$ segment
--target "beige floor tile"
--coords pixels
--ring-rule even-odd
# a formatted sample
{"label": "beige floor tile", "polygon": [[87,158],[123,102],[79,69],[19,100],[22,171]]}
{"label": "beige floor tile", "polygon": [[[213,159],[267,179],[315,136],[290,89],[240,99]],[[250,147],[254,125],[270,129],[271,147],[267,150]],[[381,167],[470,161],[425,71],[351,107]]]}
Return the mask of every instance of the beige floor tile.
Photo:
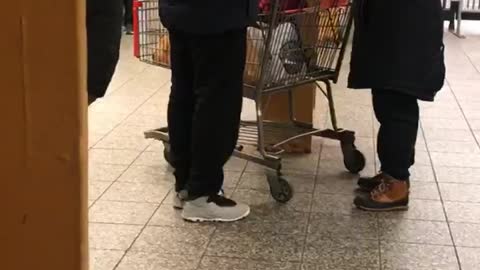
{"label": "beige floor tile", "polygon": [[480,184],[480,168],[473,168],[451,167],[435,167],[435,171],[438,182],[443,183],[454,183],[475,184]]}
{"label": "beige floor tile", "polygon": [[448,226],[446,222],[412,220],[411,220],[381,219],[379,225],[380,239],[384,241],[397,242],[422,244],[443,245],[445,246],[453,245],[450,235]]}
{"label": "beige floor tile", "polygon": [[109,189],[102,198],[102,200],[111,201],[135,202],[154,203],[160,203],[164,200],[168,193],[172,189],[172,185],[160,183],[158,184],[131,183],[125,182],[115,182]]}
{"label": "beige floor tile", "polygon": [[170,168],[163,166],[151,166],[131,165],[125,172],[118,180],[120,182],[127,182],[143,184],[164,184],[169,183],[173,184],[175,180]]}
{"label": "beige floor tile", "polygon": [[442,167],[459,167],[476,168],[480,168],[480,154],[471,154],[449,153],[431,153],[432,160],[435,168]]}
{"label": "beige floor tile", "polygon": [[88,196],[89,200],[94,201],[98,199],[107,189],[111,184],[111,182],[107,181],[89,181],[88,186]]}
{"label": "beige floor tile", "polygon": [[273,261],[281,261],[300,262],[304,244],[305,235],[280,235],[272,233],[262,233],[218,231],[214,235],[208,247],[206,254],[210,256],[229,257],[258,260]]}
{"label": "beige floor tile", "polygon": [[429,200],[409,199],[409,207],[408,211],[398,211],[382,213],[379,216],[379,218],[384,219],[392,219],[402,220],[406,220],[410,219],[414,220],[437,221],[446,221],[446,217],[443,208],[442,202],[438,200]]}
{"label": "beige floor tile", "polygon": [[104,223],[129,224],[134,225],[143,225],[147,223],[150,218],[153,214],[158,205],[149,203],[116,202],[112,201],[102,201],[100,200],[90,209],[89,214],[89,222]]}
{"label": "beige floor tile", "polygon": [[435,177],[433,169],[430,165],[414,165],[410,170],[411,176],[410,178],[412,182],[435,182]]}
{"label": "beige floor tile", "polygon": [[199,264],[200,260],[200,256],[193,256],[191,255],[185,256],[182,254],[166,254],[159,252],[148,253],[140,252],[128,252],[116,270],[195,270]]}
{"label": "beige floor tile", "polygon": [[[306,175],[294,174],[287,173],[282,176],[291,184],[295,192],[306,193],[312,193],[314,189],[315,182],[315,178],[313,174]],[[245,189],[250,189],[266,191],[270,190],[266,174],[264,173],[244,173],[240,181],[238,188]],[[228,187],[230,185],[225,185]]]}
{"label": "beige floor tile", "polygon": [[478,203],[451,202],[445,202],[445,207],[449,221],[454,222],[463,222],[480,223],[480,204]]}
{"label": "beige floor tile", "polygon": [[356,240],[334,239],[313,237],[309,236],[308,238],[304,256],[304,261],[306,264],[304,270],[318,270],[322,269],[333,270],[339,269],[343,270],[354,269],[379,269],[379,244],[377,240],[373,241],[369,240]]}
{"label": "beige floor tile", "polygon": [[124,252],[122,251],[108,250],[90,250],[89,254],[90,258],[90,270],[113,270],[124,254]]}
{"label": "beige floor tile", "polygon": [[119,250],[124,251],[128,249],[131,245],[140,232],[143,226],[131,225],[109,224],[94,223],[90,223],[89,228],[89,244],[91,249]]}
{"label": "beige floor tile", "polygon": [[480,185],[461,184],[449,183],[441,183],[440,188],[443,200],[448,201],[469,202],[476,203],[480,203]]}
{"label": "beige floor tile", "polygon": [[89,172],[89,181],[108,181],[112,182],[118,179],[127,168],[127,166],[125,165],[118,165],[106,164],[94,163],[88,168]]}
{"label": "beige floor tile", "polygon": [[233,194],[232,198],[237,201],[249,204],[251,208],[255,208],[263,210],[272,210],[281,209],[285,211],[309,212],[312,201],[312,193],[296,193],[290,201],[284,204],[279,203],[274,200],[271,195],[270,192],[257,190],[253,190],[237,189]]}
{"label": "beige floor tile", "polygon": [[461,264],[462,268],[462,270],[477,270],[480,264],[480,256],[477,254],[480,254],[480,248],[469,248],[457,247],[457,250]]}
{"label": "beige floor tile", "polygon": [[131,150],[144,151],[148,146],[152,142],[142,137],[126,136],[107,135],[107,136],[97,143],[94,148],[108,149],[112,149]]}
{"label": "beige floor tile", "polygon": [[471,247],[480,248],[480,224],[458,223],[451,223],[450,226],[452,233],[453,238],[456,246],[465,247]]}
{"label": "beige floor tile", "polygon": [[143,152],[134,163],[133,165],[138,166],[161,166],[167,168],[168,164],[164,157],[163,152]]}
{"label": "beige floor tile", "polygon": [[215,257],[205,256],[200,263],[199,270],[209,270],[213,269],[220,270],[299,270],[301,266],[297,263],[283,262],[270,262],[254,260],[239,259],[229,258]]}
{"label": "beige floor tile", "polygon": [[131,251],[136,252],[154,253],[173,254],[180,254],[186,256],[194,255],[195,256],[202,255],[205,251],[212,235],[215,229],[211,227],[200,226],[190,227],[187,231],[185,228],[165,227],[147,226],[132,247]]}
{"label": "beige floor tile", "polygon": [[424,129],[425,135],[427,142],[434,141],[442,141],[465,142],[473,142],[475,141],[472,133],[470,130],[466,130],[444,129]]}
{"label": "beige floor tile", "polygon": [[411,184],[410,194],[410,198],[414,199],[435,200],[440,200],[440,193],[439,195],[437,184],[433,182],[428,182],[412,181]]}
{"label": "beige floor tile", "polygon": [[418,270],[430,270],[434,269],[439,270],[458,270],[459,268],[454,249],[453,247],[445,246],[411,244],[397,243],[382,243],[381,247],[382,269],[387,270],[413,269]]}
{"label": "beige floor tile", "polygon": [[448,153],[468,153],[466,154],[475,153],[480,153],[480,149],[478,145],[474,140],[470,141],[440,141],[430,140],[428,143],[428,147],[429,151],[433,152]]}
{"label": "beige floor tile", "polygon": [[131,150],[105,149],[91,149],[89,152],[89,160],[90,164],[94,163],[103,164],[126,165],[130,165],[139,155],[141,151]]}
{"label": "beige floor tile", "polygon": [[[421,123],[422,127],[426,130],[444,129],[455,130],[469,130],[469,127],[466,120],[463,119],[459,120],[446,119],[436,118],[422,118]],[[455,106],[459,106],[457,105],[455,104]]]}

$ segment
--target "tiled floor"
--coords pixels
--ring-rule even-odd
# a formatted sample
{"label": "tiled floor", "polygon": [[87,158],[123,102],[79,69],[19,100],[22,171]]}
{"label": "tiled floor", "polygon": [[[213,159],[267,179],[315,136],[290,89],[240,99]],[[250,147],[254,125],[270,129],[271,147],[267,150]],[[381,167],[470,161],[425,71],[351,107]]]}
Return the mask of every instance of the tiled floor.
{"label": "tiled floor", "polygon": [[[363,213],[352,208],[352,194],[356,177],[345,173],[341,160],[339,144],[324,140],[315,140],[314,154],[286,159],[286,176],[297,190],[294,199],[286,205],[279,205],[272,200],[268,192],[264,175],[256,167],[241,160],[233,159],[227,166],[226,190],[233,198],[251,203],[253,213],[250,218],[236,224],[196,225],[183,222],[171,206],[172,175],[162,156],[162,144],[145,140],[142,131],[166,125],[165,107],[169,90],[169,71],[141,63],[131,56],[131,40],[125,38],[122,58],[108,96],[90,108],[90,241],[92,269],[97,270],[231,270],[300,270],[354,270],[358,269],[427,270],[480,270],[480,93],[480,23],[465,24],[466,40],[460,40],[450,34],[446,34],[448,74],[448,81],[435,104],[422,104],[423,110],[418,145],[417,164],[413,170],[411,209],[407,212],[379,214]],[[369,159],[364,174],[372,174],[378,169],[374,152],[376,123],[373,116],[368,91],[347,91],[344,78],[335,88],[339,122],[343,127],[357,131],[359,147]],[[315,123],[322,126],[327,118],[324,101],[318,98]],[[247,115],[251,104],[246,103],[245,110]],[[348,68],[345,63],[343,79]]]}

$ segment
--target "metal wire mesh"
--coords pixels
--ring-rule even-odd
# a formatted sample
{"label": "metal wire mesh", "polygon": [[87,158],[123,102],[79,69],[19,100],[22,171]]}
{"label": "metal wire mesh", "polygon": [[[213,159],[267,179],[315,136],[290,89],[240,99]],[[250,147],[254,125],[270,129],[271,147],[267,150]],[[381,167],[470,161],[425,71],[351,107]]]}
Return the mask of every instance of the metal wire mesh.
{"label": "metal wire mesh", "polygon": [[[480,12],[480,0],[459,0],[461,1],[463,1],[463,11],[478,12]],[[456,1],[454,0],[441,0],[444,9],[449,9],[451,6],[451,2],[455,2]],[[458,0],[456,0],[457,3],[458,1]]]}
{"label": "metal wire mesh", "polygon": [[[292,86],[321,79],[335,79],[339,71],[351,23],[351,8],[349,0],[261,0],[262,7],[257,25],[248,29],[247,40],[247,57],[245,71],[245,83],[252,88],[259,89],[264,91]],[[160,23],[158,8],[158,0],[138,0],[138,43],[140,60],[153,64],[168,67],[170,63],[169,55],[170,47],[167,30]]]}
{"label": "metal wire mesh", "polygon": [[159,14],[158,0],[139,0],[137,12],[138,16],[138,40],[139,56],[140,60],[151,64],[168,67],[170,66],[170,47],[167,28],[163,27],[160,21]]}
{"label": "metal wire mesh", "polygon": [[281,87],[285,87],[320,79],[333,77],[337,74],[346,44],[347,35],[351,22],[351,10],[349,1],[339,1],[335,0],[327,1],[298,1],[294,7],[289,0],[272,1],[271,9],[264,10],[260,15],[258,26],[248,28],[247,53],[245,83],[252,85],[257,85],[266,90]]}

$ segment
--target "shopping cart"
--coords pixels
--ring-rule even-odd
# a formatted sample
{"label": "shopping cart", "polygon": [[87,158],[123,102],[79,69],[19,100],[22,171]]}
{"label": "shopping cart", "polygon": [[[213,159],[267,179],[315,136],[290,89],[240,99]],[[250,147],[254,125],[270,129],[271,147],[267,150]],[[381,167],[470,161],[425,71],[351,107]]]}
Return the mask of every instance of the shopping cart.
{"label": "shopping cart", "polygon": [[[267,178],[273,198],[280,202],[290,201],[293,193],[291,185],[281,176],[283,145],[308,136],[319,136],[339,141],[343,154],[345,167],[352,173],[359,173],[365,166],[365,156],[355,147],[355,135],[353,131],[341,129],[337,125],[332,87],[331,82],[337,83],[352,24],[351,1],[327,0],[318,0],[304,1],[294,9],[285,9],[284,0],[271,0],[269,7],[261,12],[257,25],[248,29],[247,54],[246,68],[244,78],[244,97],[254,100],[256,105],[256,121],[241,121],[240,136],[234,156],[265,166],[275,173],[267,173]],[[158,0],[141,0],[136,3],[137,15],[136,38],[138,42],[136,52],[141,61],[164,66],[169,66],[168,52],[169,48],[168,33],[161,25],[158,19]],[[320,130],[314,128],[312,124],[298,121],[294,114],[294,93],[300,85],[315,84],[328,101],[333,129]],[[268,99],[271,95],[280,92],[287,92],[289,103],[288,109],[290,120],[289,124],[266,121],[263,115]],[[145,137],[162,141],[165,145],[164,156],[168,162],[170,153],[168,127],[165,127],[145,132]]]}

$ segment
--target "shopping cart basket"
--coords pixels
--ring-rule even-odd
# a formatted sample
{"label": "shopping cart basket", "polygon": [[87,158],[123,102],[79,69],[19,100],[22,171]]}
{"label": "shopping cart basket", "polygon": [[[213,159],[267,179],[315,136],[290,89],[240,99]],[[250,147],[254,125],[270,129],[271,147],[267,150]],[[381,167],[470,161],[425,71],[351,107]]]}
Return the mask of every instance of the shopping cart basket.
{"label": "shopping cart basket", "polygon": [[[291,199],[293,192],[290,184],[282,176],[281,155],[284,151],[281,147],[293,141],[309,136],[320,136],[340,141],[346,168],[353,173],[359,173],[365,166],[365,158],[355,145],[354,131],[344,130],[337,126],[333,94],[331,83],[337,83],[352,24],[351,5],[350,1],[327,0],[302,1],[296,9],[284,10],[283,0],[272,0],[268,10],[264,10],[259,16],[257,26],[248,28],[246,68],[244,78],[244,97],[254,100],[256,105],[256,121],[241,121],[240,136],[234,156],[262,165],[276,172],[275,174],[268,173],[267,178],[273,198],[280,202],[286,202]],[[168,33],[161,25],[158,19],[158,0],[144,0],[137,2],[138,26],[137,38],[139,42],[136,47],[142,61],[168,67]],[[320,130],[313,128],[312,124],[298,121],[294,115],[294,92],[300,85],[315,84],[328,101],[333,129]],[[289,124],[266,121],[263,114],[269,96],[281,92],[287,93],[289,101],[288,109],[290,120]],[[145,137],[162,141],[165,145],[164,156],[169,161],[169,146],[168,127],[145,132]]]}

